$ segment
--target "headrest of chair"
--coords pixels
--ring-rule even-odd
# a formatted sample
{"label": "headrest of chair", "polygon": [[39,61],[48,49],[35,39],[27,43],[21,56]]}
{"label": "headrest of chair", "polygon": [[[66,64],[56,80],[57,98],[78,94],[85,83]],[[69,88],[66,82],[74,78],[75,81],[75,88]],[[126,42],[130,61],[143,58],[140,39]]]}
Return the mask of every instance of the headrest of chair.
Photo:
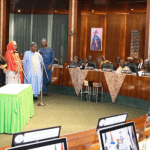
{"label": "headrest of chair", "polygon": [[93,82],[95,81],[88,81],[88,83],[89,87],[93,87]]}
{"label": "headrest of chair", "polygon": [[102,87],[102,83],[93,83],[93,87],[98,87],[96,88],[101,87]]}

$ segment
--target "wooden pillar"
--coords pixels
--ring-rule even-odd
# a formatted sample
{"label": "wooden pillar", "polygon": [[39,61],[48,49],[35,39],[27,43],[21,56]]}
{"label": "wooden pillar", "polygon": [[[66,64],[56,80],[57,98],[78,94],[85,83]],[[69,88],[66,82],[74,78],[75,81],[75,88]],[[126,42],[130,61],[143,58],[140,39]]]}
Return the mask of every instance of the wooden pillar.
{"label": "wooden pillar", "polygon": [[146,24],[145,39],[145,48],[144,59],[148,59],[146,58],[150,59],[150,0],[147,0],[147,5],[146,20]]}
{"label": "wooden pillar", "polygon": [[10,5],[9,0],[0,0],[0,54],[2,54],[4,56],[6,49],[6,45],[8,44],[9,38],[9,13]]}
{"label": "wooden pillar", "polygon": [[78,57],[80,53],[80,37],[81,21],[81,7],[80,0],[69,0],[69,13],[68,30],[68,53],[67,62],[73,61],[73,57],[77,55]]}

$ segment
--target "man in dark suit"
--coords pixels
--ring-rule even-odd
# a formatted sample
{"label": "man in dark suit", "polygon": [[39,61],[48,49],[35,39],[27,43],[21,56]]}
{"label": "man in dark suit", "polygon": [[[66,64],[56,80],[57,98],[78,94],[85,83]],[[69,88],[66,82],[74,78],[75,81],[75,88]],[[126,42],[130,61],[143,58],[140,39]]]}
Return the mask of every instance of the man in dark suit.
{"label": "man in dark suit", "polygon": [[74,56],[74,60],[73,61],[69,63],[69,67],[80,67],[79,61],[78,60],[78,56]]}

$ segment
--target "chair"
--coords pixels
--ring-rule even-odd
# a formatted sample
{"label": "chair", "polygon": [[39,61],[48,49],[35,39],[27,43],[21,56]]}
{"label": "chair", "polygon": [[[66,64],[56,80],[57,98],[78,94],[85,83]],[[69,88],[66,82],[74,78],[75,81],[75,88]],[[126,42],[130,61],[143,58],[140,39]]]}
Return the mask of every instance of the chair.
{"label": "chair", "polygon": [[105,67],[106,70],[106,68],[109,69],[114,70],[114,65],[111,63],[103,63],[102,66],[102,71]]}
{"label": "chair", "polygon": [[97,96],[96,97],[96,104],[98,100],[98,89],[101,88],[101,101],[102,103],[103,95],[103,88],[102,83],[95,83],[94,81],[93,86],[93,95]]}
{"label": "chair", "polygon": [[83,94],[86,94],[86,98],[88,101],[89,89],[88,81],[85,80],[83,85],[87,88],[85,89],[87,90],[83,91],[83,86],[82,86],[80,94],[81,94],[81,101],[82,99]]}
{"label": "chair", "polygon": [[134,74],[135,72],[138,77],[138,67],[137,66],[133,64],[128,64],[130,65],[127,65]]}
{"label": "chair", "polygon": [[[91,96],[95,96],[96,104],[98,101],[98,92],[99,90],[97,89],[101,88],[101,101],[102,103],[103,95],[103,88],[102,83],[99,83],[93,82],[93,86],[92,87],[89,87],[89,102],[91,98]],[[91,88],[93,87],[93,91],[91,91]]]}
{"label": "chair", "polygon": [[89,62],[87,66],[88,67],[89,67],[97,68],[97,62],[96,62],[92,61],[94,62]]}

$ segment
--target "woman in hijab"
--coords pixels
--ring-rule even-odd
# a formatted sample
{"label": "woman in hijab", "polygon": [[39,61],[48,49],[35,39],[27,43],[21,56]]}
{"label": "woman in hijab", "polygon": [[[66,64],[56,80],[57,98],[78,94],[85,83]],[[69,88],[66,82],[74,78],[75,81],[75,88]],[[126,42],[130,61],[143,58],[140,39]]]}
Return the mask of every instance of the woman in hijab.
{"label": "woman in hijab", "polygon": [[[7,46],[7,50],[5,56],[5,60],[6,58],[8,65],[7,63],[6,79],[6,84],[14,84],[23,83],[23,79],[22,70],[21,61],[19,57],[17,50],[16,52],[17,46],[17,45],[16,41],[14,41],[10,42]],[[19,67],[19,71],[18,70]],[[19,72],[19,74],[17,73]]]}

